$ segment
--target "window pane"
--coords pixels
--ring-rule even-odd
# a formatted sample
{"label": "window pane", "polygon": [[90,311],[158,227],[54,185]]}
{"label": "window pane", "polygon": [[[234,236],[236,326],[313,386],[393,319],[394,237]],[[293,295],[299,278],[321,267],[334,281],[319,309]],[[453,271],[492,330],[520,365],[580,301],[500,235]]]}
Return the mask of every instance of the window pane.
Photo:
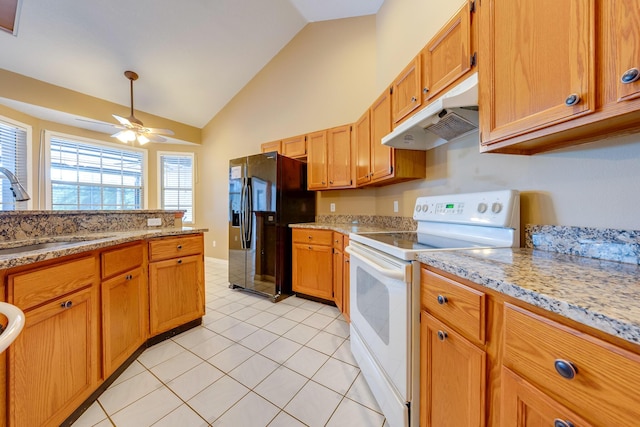
{"label": "window pane", "polygon": [[161,162],[161,203],[163,209],[180,210],[186,211],[182,221],[189,223],[193,222],[193,156],[190,154],[164,154],[160,156]]}
{"label": "window pane", "polygon": [[[143,205],[143,153],[136,150],[114,148],[55,136],[51,136],[50,141],[52,209],[108,210],[141,209]],[[72,188],[75,199],[70,195]]]}
{"label": "window pane", "polygon": [[[24,125],[15,124],[8,120],[6,121],[0,121],[0,166],[4,167],[14,174],[25,189],[28,188],[27,161],[27,132],[28,127]],[[7,210],[26,209],[28,205],[26,201],[16,203],[9,180],[4,174],[0,174],[0,210]]]}

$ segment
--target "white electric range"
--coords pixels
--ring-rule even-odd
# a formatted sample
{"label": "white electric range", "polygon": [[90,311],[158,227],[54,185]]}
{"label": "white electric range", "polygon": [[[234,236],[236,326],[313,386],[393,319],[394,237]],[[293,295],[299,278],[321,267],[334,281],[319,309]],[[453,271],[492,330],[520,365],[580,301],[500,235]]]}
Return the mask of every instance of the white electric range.
{"label": "white electric range", "polygon": [[390,427],[417,427],[419,423],[419,337],[420,283],[419,264],[415,259],[418,252],[481,248],[518,247],[520,230],[520,206],[518,190],[504,190],[488,192],[425,197],[417,198],[413,216],[418,225],[415,232],[398,231],[351,233],[347,251],[350,255],[350,285],[351,349]]}

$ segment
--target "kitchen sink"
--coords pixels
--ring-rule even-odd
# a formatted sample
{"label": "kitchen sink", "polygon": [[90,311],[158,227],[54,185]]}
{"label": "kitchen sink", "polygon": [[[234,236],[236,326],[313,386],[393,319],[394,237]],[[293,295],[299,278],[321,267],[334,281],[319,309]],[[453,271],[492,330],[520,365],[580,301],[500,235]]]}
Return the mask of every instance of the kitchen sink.
{"label": "kitchen sink", "polygon": [[68,245],[86,242],[103,238],[110,237],[105,235],[97,237],[84,237],[80,238],[76,237],[65,240],[58,240],[46,242],[34,243],[10,247],[0,248],[0,256],[5,255],[11,255],[44,249],[55,249],[64,247]]}

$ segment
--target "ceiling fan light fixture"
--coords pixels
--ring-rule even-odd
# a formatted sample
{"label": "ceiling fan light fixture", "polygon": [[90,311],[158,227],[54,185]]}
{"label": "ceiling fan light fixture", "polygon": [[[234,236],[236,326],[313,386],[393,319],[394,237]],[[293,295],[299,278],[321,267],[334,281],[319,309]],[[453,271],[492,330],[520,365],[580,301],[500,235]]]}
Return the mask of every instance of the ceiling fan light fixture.
{"label": "ceiling fan light fixture", "polygon": [[137,136],[137,140],[140,145],[144,145],[150,141],[146,136],[142,134],[138,134]]}

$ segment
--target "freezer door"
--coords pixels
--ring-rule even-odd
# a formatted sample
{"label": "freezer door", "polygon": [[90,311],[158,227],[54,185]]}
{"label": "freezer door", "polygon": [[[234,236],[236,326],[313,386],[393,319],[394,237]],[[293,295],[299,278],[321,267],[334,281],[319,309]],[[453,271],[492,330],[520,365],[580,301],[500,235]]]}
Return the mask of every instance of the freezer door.
{"label": "freezer door", "polygon": [[247,193],[246,158],[241,158],[230,161],[229,172],[229,250],[228,258],[229,262],[228,274],[230,284],[242,287],[246,287],[246,271],[248,247],[246,243],[246,213],[245,208],[247,201]]}

